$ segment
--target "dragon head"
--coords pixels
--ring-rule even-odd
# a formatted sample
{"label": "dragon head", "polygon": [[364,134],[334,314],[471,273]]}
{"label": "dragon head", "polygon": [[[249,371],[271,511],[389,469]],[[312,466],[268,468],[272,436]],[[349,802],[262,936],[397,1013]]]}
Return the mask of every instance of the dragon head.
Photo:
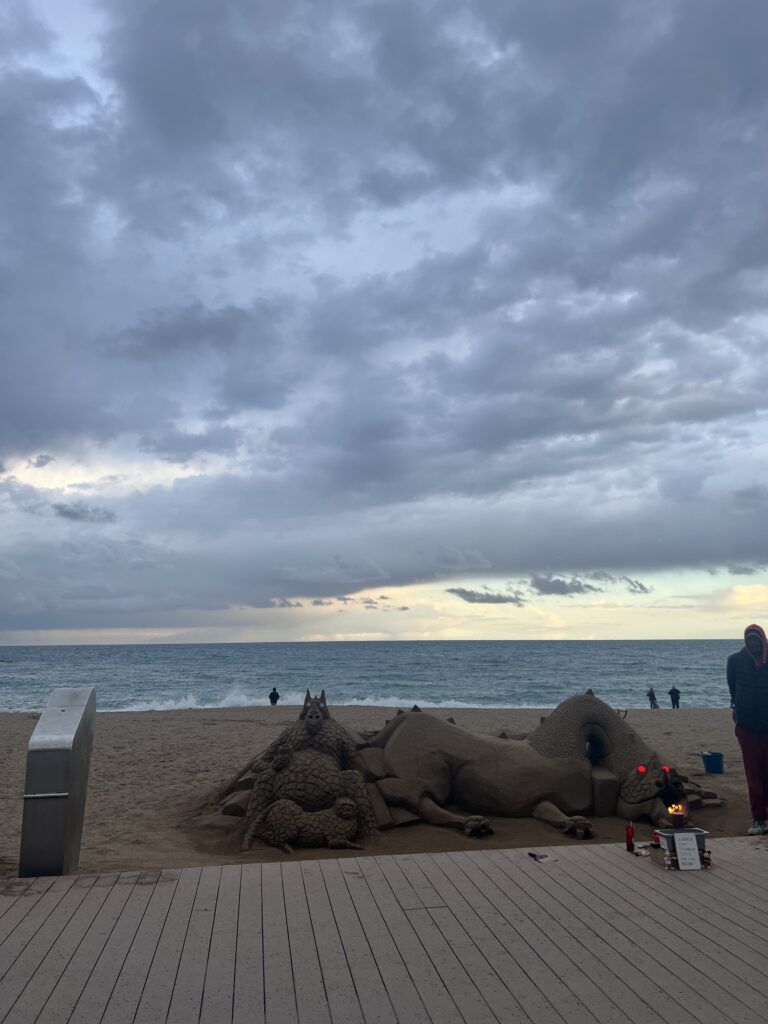
{"label": "dragon head", "polygon": [[312,697],[309,690],[307,688],[304,705],[298,719],[304,722],[305,727],[309,733],[315,733],[319,731],[325,721],[331,717],[327,706],[324,689],[322,690],[320,695]]}
{"label": "dragon head", "polygon": [[352,798],[344,796],[337,798],[334,804],[334,809],[337,816],[342,819],[347,820],[352,820],[357,817],[357,806]]}
{"label": "dragon head", "polygon": [[682,779],[674,768],[662,763],[656,754],[652,754],[629,771],[622,782],[619,797],[629,807],[637,807],[639,814],[643,810],[642,806],[659,799],[667,806],[678,804],[685,806],[685,787]]}

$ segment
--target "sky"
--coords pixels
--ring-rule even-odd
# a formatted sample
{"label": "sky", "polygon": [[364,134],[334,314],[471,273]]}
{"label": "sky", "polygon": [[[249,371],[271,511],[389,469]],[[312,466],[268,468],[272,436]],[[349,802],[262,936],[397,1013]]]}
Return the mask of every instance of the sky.
{"label": "sky", "polygon": [[768,7],[763,0],[538,0],[131,0],[3,0],[0,23],[0,644],[297,640],[738,637],[747,623],[768,619],[768,428],[768,124]]}

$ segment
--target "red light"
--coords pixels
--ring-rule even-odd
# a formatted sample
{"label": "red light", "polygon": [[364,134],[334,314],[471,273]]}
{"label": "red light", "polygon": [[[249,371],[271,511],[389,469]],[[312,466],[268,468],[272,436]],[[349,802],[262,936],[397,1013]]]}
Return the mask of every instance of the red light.
{"label": "red light", "polygon": [[645,773],[647,769],[646,770],[646,766],[642,765],[638,765],[640,766],[637,766],[637,772],[641,774]]}
{"label": "red light", "polygon": [[668,765],[662,765],[662,769],[665,773],[669,773],[670,770]]}

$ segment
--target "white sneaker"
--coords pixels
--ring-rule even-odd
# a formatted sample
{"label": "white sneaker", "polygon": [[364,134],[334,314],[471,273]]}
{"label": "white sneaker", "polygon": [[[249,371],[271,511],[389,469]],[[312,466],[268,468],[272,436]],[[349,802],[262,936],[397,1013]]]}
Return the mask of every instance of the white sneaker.
{"label": "white sneaker", "polygon": [[747,833],[748,836],[753,836],[768,834],[768,822],[760,819],[754,819],[752,824]]}

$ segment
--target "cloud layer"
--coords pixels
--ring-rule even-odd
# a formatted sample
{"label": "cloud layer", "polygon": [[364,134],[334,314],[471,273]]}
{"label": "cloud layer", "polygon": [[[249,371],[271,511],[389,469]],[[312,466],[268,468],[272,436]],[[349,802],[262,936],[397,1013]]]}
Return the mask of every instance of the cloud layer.
{"label": "cloud layer", "polygon": [[[737,16],[717,0],[653,0],[641,7],[613,0],[343,2],[242,4],[234,0],[72,4],[71,24],[57,24],[50,3],[12,0],[1,17],[0,316],[0,628],[18,630],[177,623],[232,606],[284,607],[421,581],[445,580],[458,601],[517,605],[538,595],[585,596],[613,587],[640,597],[651,589],[643,574],[673,568],[725,568],[742,575],[765,565],[766,323],[768,66],[762,52],[768,12],[762,0],[743,0]],[[463,576],[489,579],[488,590],[454,583]]]}

